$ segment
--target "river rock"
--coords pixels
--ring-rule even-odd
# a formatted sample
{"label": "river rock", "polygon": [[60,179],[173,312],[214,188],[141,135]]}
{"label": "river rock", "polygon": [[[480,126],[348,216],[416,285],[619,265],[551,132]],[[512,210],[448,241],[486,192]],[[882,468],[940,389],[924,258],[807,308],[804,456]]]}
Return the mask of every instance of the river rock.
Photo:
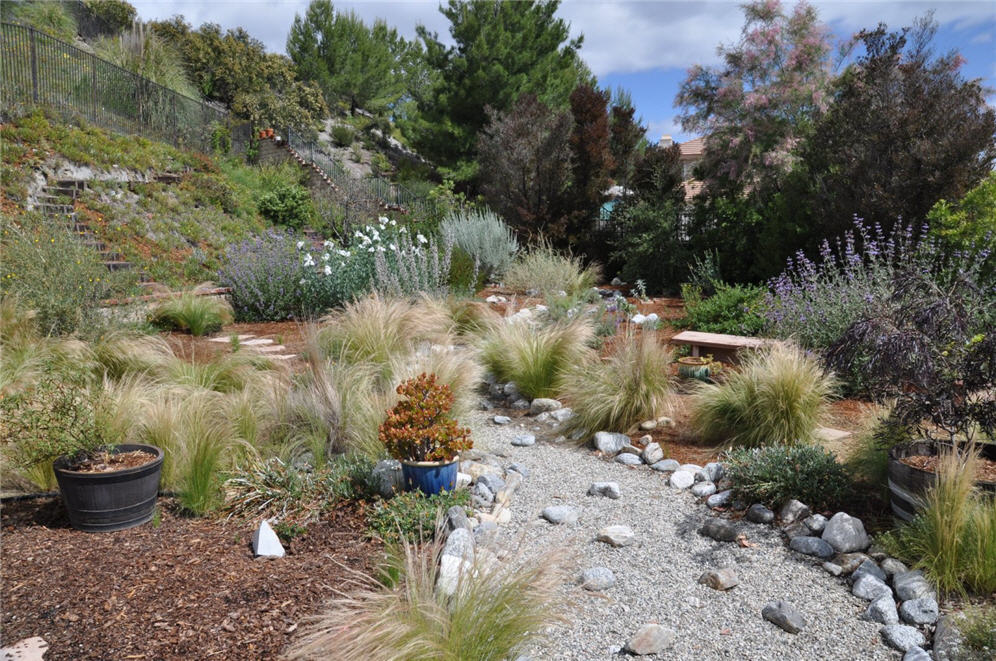
{"label": "river rock", "polygon": [[651,465],[652,469],[658,472],[672,472],[677,471],[680,466],[679,462],[673,459],[664,459]]}
{"label": "river rock", "polygon": [[612,525],[602,529],[597,533],[596,540],[607,543],[614,547],[622,547],[632,545],[635,541],[635,534],[629,526],[621,525]]}
{"label": "river rock", "polygon": [[529,409],[530,415],[537,415],[541,413],[550,412],[562,408],[562,403],[556,399],[548,398],[535,398],[530,404]]}
{"label": "river rock", "polygon": [[762,610],[762,617],[766,620],[774,624],[789,633],[796,634],[800,632],[806,626],[806,622],[802,614],[789,603],[781,600],[765,604]]}
{"label": "river rock", "polygon": [[691,489],[692,494],[697,497],[708,497],[716,492],[716,487],[714,483],[710,481],[702,481],[694,484]]}
{"label": "river rock", "polygon": [[896,624],[884,625],[880,630],[881,635],[884,641],[890,646],[904,653],[914,647],[922,647],[926,642],[923,634],[917,629],[908,625]]}
{"label": "river rock", "polygon": [[852,586],[852,594],[868,601],[873,601],[884,596],[892,598],[892,591],[889,586],[873,576],[869,575],[865,575],[858,579]]}
{"label": "river rock", "polygon": [[523,447],[528,447],[534,445],[536,441],[536,438],[534,434],[525,433],[516,435],[511,442],[512,446]]}
{"label": "river rock", "polygon": [[738,531],[734,524],[724,519],[716,518],[708,518],[698,532],[702,535],[709,537],[717,541],[726,542],[731,542],[735,541],[738,534]]}
{"label": "river rock", "polygon": [[592,483],[587,493],[593,496],[601,496],[612,499],[619,499],[621,494],[618,482],[597,482]]}
{"label": "river rock", "polygon": [[553,505],[543,509],[540,516],[552,524],[572,524],[577,522],[579,516],[576,508],[565,505]]}
{"label": "river rock", "polygon": [[790,499],[782,507],[779,513],[779,517],[783,524],[788,524],[803,519],[811,515],[810,508],[798,500]]}
{"label": "river rock", "polygon": [[629,437],[624,434],[601,431],[595,433],[593,440],[594,447],[601,452],[608,455],[613,456],[620,452],[623,447],[629,444]]}
{"label": "river rock", "polygon": [[926,597],[936,598],[936,594],[930,584],[919,570],[894,574],[893,579],[893,585],[897,595],[901,601],[904,601]]}
{"label": "river rock", "polygon": [[684,470],[678,470],[671,474],[669,481],[670,487],[681,490],[689,488],[695,483],[694,474]]}
{"label": "river rock", "polygon": [[867,620],[886,625],[899,623],[899,617],[895,603],[891,595],[885,596],[884,595],[871,602],[865,612],[862,614],[861,619]]}
{"label": "river rock", "polygon": [[676,633],[672,630],[655,623],[648,623],[641,627],[625,646],[625,650],[631,654],[641,656],[659,653],[672,645],[676,637]]}
{"label": "river rock", "polygon": [[740,583],[733,568],[724,568],[717,570],[708,570],[699,576],[698,583],[705,585],[715,590],[724,591],[736,586]]}
{"label": "river rock", "polygon": [[899,611],[901,617],[904,622],[913,625],[926,625],[935,623],[938,619],[939,615],[939,610],[937,601],[931,597],[924,597],[905,601],[901,605]]}
{"label": "river rock", "polygon": [[639,455],[626,452],[622,452],[614,457],[614,462],[631,466],[642,465],[643,461]]}
{"label": "river rock", "polygon": [[763,505],[758,503],[751,506],[747,511],[745,517],[752,522],[762,524],[768,524],[774,521],[775,513],[771,510]]}
{"label": "river rock", "polygon": [[615,576],[611,569],[604,567],[595,567],[584,570],[581,575],[580,580],[581,587],[590,591],[601,591],[611,588],[616,582]]}
{"label": "river rock", "polygon": [[862,521],[843,512],[838,512],[827,522],[822,533],[822,538],[830,544],[838,553],[844,553],[858,551],[863,551],[869,547],[871,541],[865,530]]}
{"label": "river rock", "polygon": [[650,465],[652,465],[664,459],[664,451],[658,443],[654,442],[651,442],[646,445],[641,454],[644,462]]}
{"label": "river rock", "polygon": [[825,560],[831,558],[834,554],[834,550],[828,543],[817,537],[802,536],[792,537],[789,544],[790,548],[800,553],[817,557]]}

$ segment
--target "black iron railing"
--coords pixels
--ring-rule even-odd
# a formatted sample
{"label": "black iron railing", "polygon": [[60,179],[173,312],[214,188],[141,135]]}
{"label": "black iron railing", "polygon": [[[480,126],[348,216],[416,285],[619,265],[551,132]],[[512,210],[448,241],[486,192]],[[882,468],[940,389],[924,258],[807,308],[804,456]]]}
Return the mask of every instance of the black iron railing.
{"label": "black iron railing", "polygon": [[229,113],[225,110],[183,95],[28,26],[3,22],[0,26],[0,107],[8,117],[22,114],[32,107],[44,106],[66,115],[82,117],[94,124],[115,131],[140,135],[207,152],[212,149],[212,135],[219,130],[233,127]]}

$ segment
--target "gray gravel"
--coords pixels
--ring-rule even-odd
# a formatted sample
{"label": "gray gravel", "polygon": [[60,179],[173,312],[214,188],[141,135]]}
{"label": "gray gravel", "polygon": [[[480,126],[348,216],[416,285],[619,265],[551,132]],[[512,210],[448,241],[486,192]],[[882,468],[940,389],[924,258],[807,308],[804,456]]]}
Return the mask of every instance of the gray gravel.
{"label": "gray gravel", "polygon": [[[601,458],[587,450],[545,440],[525,417],[499,428],[483,412],[470,419],[476,448],[501,455],[505,464],[516,463],[530,471],[511,502],[512,520],[499,528],[498,545],[536,554],[557,546],[574,550],[566,576],[576,578],[583,569],[601,565],[614,571],[616,584],[601,593],[590,593],[566,578],[563,593],[570,624],[550,630],[544,640],[528,652],[533,659],[556,660],[618,659],[621,648],[646,623],[657,622],[678,632],[674,645],[660,654],[647,657],[679,660],[742,659],[782,661],[793,659],[898,659],[902,656],[882,643],[879,624],[858,619],[868,603],[850,594],[845,582],[826,573],[817,560],[791,552],[771,526],[744,521],[739,524],[754,548],[713,541],[696,532],[711,511],[687,491],[676,491],[667,486],[667,477],[644,466],[630,467]],[[761,618],[761,610],[768,602],[788,601],[802,614],[808,625],[799,634],[788,634]],[[620,549],[594,541],[598,529],[617,523],[634,529],[638,543]],[[718,592],[696,582],[705,570],[733,567],[741,583],[727,592]],[[577,507],[580,516],[577,524],[553,526],[539,518],[539,513],[550,504]],[[621,485],[621,497],[617,500],[586,495],[592,482],[615,481]],[[510,441],[525,431],[537,433],[537,445],[515,448]]]}

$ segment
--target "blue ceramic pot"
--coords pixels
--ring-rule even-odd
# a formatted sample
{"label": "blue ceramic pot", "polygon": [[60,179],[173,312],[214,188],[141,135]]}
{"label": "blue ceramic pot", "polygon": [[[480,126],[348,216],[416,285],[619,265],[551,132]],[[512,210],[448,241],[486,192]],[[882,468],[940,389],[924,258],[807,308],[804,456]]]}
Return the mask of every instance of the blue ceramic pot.
{"label": "blue ceramic pot", "polygon": [[456,488],[457,468],[458,462],[456,460],[449,462],[417,462],[401,461],[406,490],[411,491],[417,489],[428,495],[434,495],[444,490],[451,491]]}

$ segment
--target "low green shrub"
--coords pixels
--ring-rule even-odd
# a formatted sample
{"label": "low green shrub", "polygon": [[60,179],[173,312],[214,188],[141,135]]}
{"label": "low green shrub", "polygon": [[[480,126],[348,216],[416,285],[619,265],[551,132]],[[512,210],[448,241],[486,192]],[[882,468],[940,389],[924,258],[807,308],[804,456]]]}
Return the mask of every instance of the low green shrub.
{"label": "low green shrub", "polygon": [[389,500],[376,503],[368,518],[371,534],[387,543],[398,543],[405,539],[422,543],[433,539],[440,517],[452,506],[468,507],[470,500],[470,494],[465,488],[448,492],[444,491],[429,497],[419,491],[404,492]]}
{"label": "low green shrub", "polygon": [[485,335],[481,343],[481,362],[501,381],[513,381],[522,394],[530,399],[555,395],[559,379],[567,369],[581,361],[590,350],[587,346],[593,338],[593,327],[587,319],[577,319],[568,323],[563,323],[537,328],[523,322],[501,324]]}
{"label": "low green shrub", "polygon": [[32,214],[19,215],[17,224],[5,216],[1,222],[0,251],[3,256],[0,272],[0,290],[3,294],[18,297],[21,306],[36,311],[36,322],[42,335],[60,335],[76,333],[86,336],[97,336],[107,323],[106,318],[100,311],[101,301],[128,293],[135,279],[135,275],[124,271],[109,273],[97,252],[83,244],[68,228],[64,221],[51,220]]}
{"label": "low green shrub", "polygon": [[271,190],[261,195],[257,203],[260,214],[267,220],[275,225],[283,226],[295,229],[299,229],[309,224],[315,214],[314,206],[311,199],[309,191],[301,185],[280,182]]}
{"label": "low green shrub", "polygon": [[943,592],[963,594],[969,591],[982,595],[989,595],[996,591],[996,498],[977,489],[973,484],[979,459],[969,451],[958,454],[950,452],[942,455],[936,470],[937,479],[933,488],[928,491],[923,500],[924,507],[912,521],[883,536],[882,542],[890,553],[919,569]]}
{"label": "low green shrub", "polygon": [[320,470],[304,467],[273,457],[268,460],[251,457],[249,461],[235,470],[225,484],[227,498],[226,509],[232,516],[269,519],[290,527],[304,529],[332,506],[346,500],[369,498],[375,492],[371,474],[374,462],[361,456],[337,455]]}
{"label": "low green shrub", "polygon": [[351,127],[344,125],[336,125],[332,127],[331,136],[335,145],[339,147],[347,147],[353,144],[355,137],[355,133]]}
{"label": "low green shrub", "polygon": [[232,322],[233,318],[232,308],[225,300],[200,294],[196,291],[188,291],[157,305],[150,315],[149,322],[160,329],[188,332],[194,336],[203,336],[220,331],[224,325]]}
{"label": "low green shrub", "polygon": [[724,456],[728,477],[732,483],[735,497],[746,503],[763,503],[769,506],[776,507],[793,498],[806,503],[815,510],[835,510],[842,505],[850,490],[850,481],[845,470],[837,461],[833,454],[818,446],[804,446],[788,447],[780,445],[729,450]]}
{"label": "low green shrub", "polygon": [[992,659],[993,654],[996,650],[996,605],[990,602],[967,608],[957,626],[963,637],[963,647],[961,661],[986,661]]}
{"label": "low green shrub", "polygon": [[674,356],[668,347],[657,340],[656,334],[648,331],[636,336],[626,336],[606,360],[592,354],[568,368],[561,378],[558,393],[575,412],[569,423],[569,428],[584,430],[586,440],[589,434],[600,430],[625,432],[643,420],[655,419],[665,411],[673,385],[670,368]]}
{"label": "low green shrub", "polygon": [[748,353],[736,370],[729,371],[724,380],[718,384],[703,383],[697,384],[691,400],[691,426],[706,440],[712,442],[726,442],[732,445],[755,447],[773,444],[804,444],[812,441],[816,430],[824,416],[835,387],[834,377],[825,371],[815,359],[793,345],[781,343],[769,348]]}
{"label": "low green shrub", "polygon": [[765,321],[758,311],[766,292],[765,288],[748,285],[730,285],[717,281],[715,293],[707,297],[703,297],[700,289],[693,285],[682,285],[682,292],[686,313],[681,325],[696,331],[737,335],[754,336],[759,334],[764,327]]}

